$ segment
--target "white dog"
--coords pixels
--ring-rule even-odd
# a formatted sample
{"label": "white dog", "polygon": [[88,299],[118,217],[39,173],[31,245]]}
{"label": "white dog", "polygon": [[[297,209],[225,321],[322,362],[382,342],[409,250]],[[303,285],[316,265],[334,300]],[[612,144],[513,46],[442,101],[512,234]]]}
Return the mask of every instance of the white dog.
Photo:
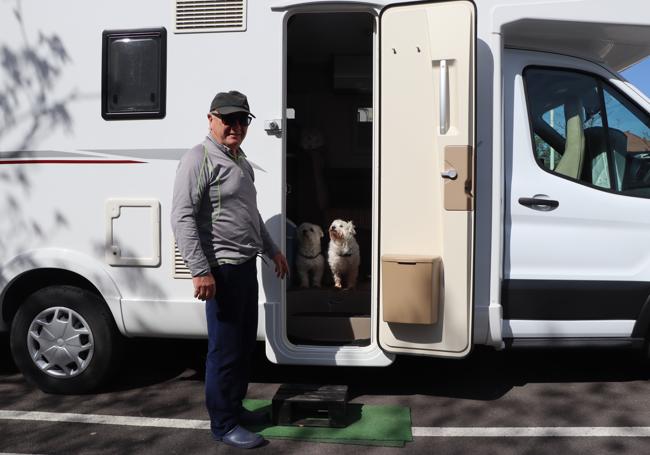
{"label": "white dog", "polygon": [[328,252],[328,262],[334,278],[335,287],[342,288],[344,281],[347,289],[355,288],[357,281],[360,262],[359,246],[355,238],[356,231],[352,221],[345,221],[338,219],[332,222],[329,229],[330,242]]}
{"label": "white dog", "polygon": [[315,287],[321,287],[325,261],[321,251],[321,240],[324,235],[321,227],[310,223],[303,223],[297,228],[298,249],[296,261],[296,269],[299,280],[299,285],[304,288],[309,287],[311,274],[311,284]]}

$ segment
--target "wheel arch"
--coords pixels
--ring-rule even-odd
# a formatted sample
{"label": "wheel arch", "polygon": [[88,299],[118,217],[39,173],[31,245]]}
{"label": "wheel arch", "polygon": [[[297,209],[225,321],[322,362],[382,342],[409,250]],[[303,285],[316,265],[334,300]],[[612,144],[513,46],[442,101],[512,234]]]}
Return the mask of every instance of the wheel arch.
{"label": "wheel arch", "polygon": [[125,335],[123,319],[121,309],[121,295],[116,284],[102,264],[91,257],[74,251],[59,249],[44,249],[27,252],[15,257],[0,267],[0,273],[0,330],[3,326],[8,327],[18,308],[28,295],[40,289],[54,285],[71,285],[85,289],[98,295],[103,299],[112,315],[120,332]]}

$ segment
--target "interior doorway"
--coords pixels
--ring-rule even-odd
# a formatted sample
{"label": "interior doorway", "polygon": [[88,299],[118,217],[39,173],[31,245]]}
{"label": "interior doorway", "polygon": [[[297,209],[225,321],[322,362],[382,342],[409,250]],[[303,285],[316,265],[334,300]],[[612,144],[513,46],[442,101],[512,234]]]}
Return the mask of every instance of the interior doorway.
{"label": "interior doorway", "polygon": [[[375,16],[366,12],[347,12],[343,13],[308,13],[292,15],[287,26],[287,107],[290,114],[287,123],[286,177],[287,181],[286,211],[288,223],[287,252],[291,267],[291,278],[287,283],[287,337],[295,344],[336,345],[366,345],[370,343],[373,197],[373,60]],[[331,240],[328,231],[335,219],[354,223],[354,241],[348,239],[346,246],[328,255]],[[342,279],[338,288],[336,274]]]}

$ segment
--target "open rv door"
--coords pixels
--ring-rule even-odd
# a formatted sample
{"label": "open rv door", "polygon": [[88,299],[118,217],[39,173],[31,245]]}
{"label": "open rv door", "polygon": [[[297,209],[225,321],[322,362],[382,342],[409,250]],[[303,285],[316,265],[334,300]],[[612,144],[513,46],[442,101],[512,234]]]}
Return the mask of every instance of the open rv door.
{"label": "open rv door", "polygon": [[475,8],[468,0],[389,7],[383,10],[380,19],[380,211],[379,248],[380,252],[379,307],[379,344],[385,351],[445,357],[463,357],[471,350],[472,318],[472,283],[474,224],[474,178],[473,174],[475,129]]}

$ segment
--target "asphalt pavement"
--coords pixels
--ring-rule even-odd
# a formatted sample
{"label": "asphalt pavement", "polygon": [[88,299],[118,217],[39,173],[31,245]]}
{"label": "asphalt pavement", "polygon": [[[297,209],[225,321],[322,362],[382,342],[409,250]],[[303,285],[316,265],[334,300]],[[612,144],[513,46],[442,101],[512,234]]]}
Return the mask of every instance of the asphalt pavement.
{"label": "asphalt pavement", "polygon": [[[348,384],[351,403],[404,405],[410,408],[414,430],[426,436],[416,436],[402,448],[395,448],[274,440],[252,453],[315,454],[399,453],[472,454],[638,454],[650,451],[650,394],[649,369],[640,363],[638,353],[614,351],[520,351],[498,352],[488,348],[477,348],[466,360],[447,360],[400,356],[393,365],[383,368],[316,367],[278,366],[266,361],[261,342],[255,357],[249,398],[270,399],[281,383]],[[203,402],[203,383],[205,342],[155,339],[129,340],[127,352],[117,376],[105,389],[93,394],[78,396],[58,396],[45,394],[26,383],[11,361],[6,337],[0,337],[0,453],[39,454],[162,454],[242,453],[238,450],[213,442],[208,430],[196,429],[142,427],[120,424],[74,423],[2,418],[2,412],[9,414],[19,411],[104,416],[175,419],[180,422],[205,421],[207,417]],[[525,430],[529,436],[513,436],[501,431],[510,428]],[[574,436],[558,436],[548,432],[549,428],[576,432]]]}

